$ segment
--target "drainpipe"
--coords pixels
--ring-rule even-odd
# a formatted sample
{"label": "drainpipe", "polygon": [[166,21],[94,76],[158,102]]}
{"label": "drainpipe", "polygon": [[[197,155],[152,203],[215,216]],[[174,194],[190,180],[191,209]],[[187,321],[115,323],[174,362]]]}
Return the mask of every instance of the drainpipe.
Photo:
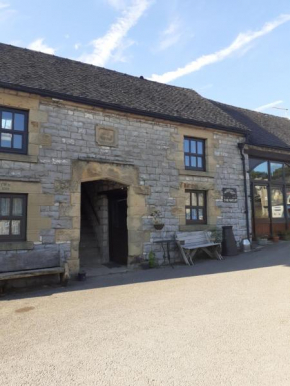
{"label": "drainpipe", "polygon": [[245,201],[245,210],[246,218],[247,236],[248,240],[250,240],[250,236],[249,217],[248,196],[247,189],[247,178],[246,173],[245,156],[243,151],[244,149],[245,143],[238,143],[238,147],[240,151],[241,158],[243,167],[244,187]]}

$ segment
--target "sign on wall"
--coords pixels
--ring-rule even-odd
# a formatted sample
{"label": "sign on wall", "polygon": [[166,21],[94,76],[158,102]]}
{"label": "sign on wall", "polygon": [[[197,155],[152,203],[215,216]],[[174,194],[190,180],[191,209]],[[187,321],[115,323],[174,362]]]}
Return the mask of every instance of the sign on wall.
{"label": "sign on wall", "polygon": [[99,145],[103,146],[116,147],[118,144],[118,132],[117,128],[113,127],[99,126],[97,124],[96,129],[96,141]]}
{"label": "sign on wall", "polygon": [[237,201],[237,189],[235,188],[223,188],[223,202],[232,203],[236,203]]}

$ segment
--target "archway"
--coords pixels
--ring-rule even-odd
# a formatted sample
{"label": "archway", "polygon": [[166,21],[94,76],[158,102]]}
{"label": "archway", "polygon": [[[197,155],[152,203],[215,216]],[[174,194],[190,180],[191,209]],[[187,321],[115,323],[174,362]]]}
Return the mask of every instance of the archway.
{"label": "archway", "polygon": [[[108,192],[115,189],[118,198],[118,190],[126,191],[126,197],[119,197],[117,200],[121,201],[126,199],[127,203],[127,217],[126,221],[127,227],[128,243],[127,264],[131,264],[143,254],[143,246],[144,242],[149,242],[150,238],[150,232],[142,229],[142,217],[148,215],[146,203],[146,197],[150,192],[150,188],[139,184],[139,176],[138,169],[133,165],[93,161],[77,160],[73,162],[71,188],[71,204],[70,211],[74,217],[72,218],[73,228],[71,234],[71,253],[68,261],[70,269],[73,274],[79,272],[80,264],[81,217],[81,205],[82,187],[87,183],[95,184],[99,187],[105,184],[115,187],[106,192],[108,203],[111,195],[113,201],[114,193]],[[125,204],[123,203],[119,209],[125,213]]]}
{"label": "archway", "polygon": [[127,186],[108,180],[96,180],[98,181],[84,182],[81,185],[81,214],[79,255],[81,268],[87,271],[103,265],[108,266],[127,265],[128,255],[128,240],[127,217]]}

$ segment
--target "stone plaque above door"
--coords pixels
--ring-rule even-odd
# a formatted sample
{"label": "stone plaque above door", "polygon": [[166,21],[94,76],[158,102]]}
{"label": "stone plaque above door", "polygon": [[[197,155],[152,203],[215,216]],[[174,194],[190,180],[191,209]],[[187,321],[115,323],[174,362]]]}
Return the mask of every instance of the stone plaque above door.
{"label": "stone plaque above door", "polygon": [[116,147],[118,146],[118,129],[114,127],[108,126],[102,126],[96,125],[96,141],[99,145],[103,146]]}

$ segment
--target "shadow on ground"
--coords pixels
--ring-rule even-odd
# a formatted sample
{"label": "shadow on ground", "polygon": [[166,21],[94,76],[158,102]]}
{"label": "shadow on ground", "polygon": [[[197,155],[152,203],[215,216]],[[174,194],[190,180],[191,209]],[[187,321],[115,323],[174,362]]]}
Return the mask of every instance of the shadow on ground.
{"label": "shadow on ground", "polygon": [[244,270],[252,270],[283,265],[284,266],[290,267],[290,242],[284,242],[282,241],[276,244],[269,245],[259,251],[241,254],[233,257],[228,257],[221,261],[213,260],[198,260],[194,266],[176,265],[153,269],[129,271],[125,273],[115,274],[105,276],[89,277],[86,281],[80,282],[72,279],[67,287],[52,286],[26,290],[20,290],[9,294],[5,294],[2,299],[7,301],[24,298],[29,298],[55,295],[53,294],[93,289],[115,286],[128,285],[132,284],[191,277],[203,275],[211,275]]}

